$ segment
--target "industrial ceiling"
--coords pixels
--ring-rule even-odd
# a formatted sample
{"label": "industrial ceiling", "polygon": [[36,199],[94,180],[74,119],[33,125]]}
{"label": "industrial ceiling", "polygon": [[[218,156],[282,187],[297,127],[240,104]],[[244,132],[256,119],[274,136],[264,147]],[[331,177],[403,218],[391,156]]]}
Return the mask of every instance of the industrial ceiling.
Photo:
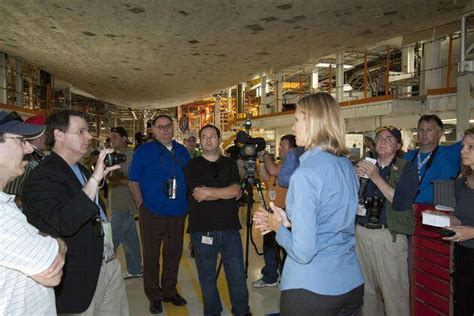
{"label": "industrial ceiling", "polygon": [[246,0],[235,1],[203,0],[122,1],[118,0],[86,1],[57,1],[3,0],[0,7],[0,50],[37,66],[70,83],[74,86],[103,100],[121,106],[136,108],[157,108],[174,106],[194,100],[249,79],[262,72],[271,73],[296,65],[313,61],[320,57],[346,50],[355,50],[395,36],[413,33],[460,19],[468,0],[296,0],[292,1]]}

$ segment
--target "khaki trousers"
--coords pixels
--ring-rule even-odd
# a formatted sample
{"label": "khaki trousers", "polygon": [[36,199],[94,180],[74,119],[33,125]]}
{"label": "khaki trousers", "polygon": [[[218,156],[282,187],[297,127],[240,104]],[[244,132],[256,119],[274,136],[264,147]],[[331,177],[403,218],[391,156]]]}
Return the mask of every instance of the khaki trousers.
{"label": "khaki trousers", "polygon": [[92,316],[96,315],[113,316],[117,315],[124,316],[129,316],[129,309],[125,285],[121,272],[121,265],[117,259],[112,260],[103,264],[101,268],[97,285],[92,301],[87,310],[82,313],[76,314],[58,314],[61,315],[71,315]]}
{"label": "khaki trousers", "polygon": [[410,295],[409,288],[408,265],[408,244],[406,235],[397,235],[394,243],[393,238],[388,229],[368,229],[360,225],[356,224],[356,249],[365,279],[363,306],[362,311],[362,315],[372,316],[376,315],[401,316],[406,316],[410,315],[410,306],[409,301]]}

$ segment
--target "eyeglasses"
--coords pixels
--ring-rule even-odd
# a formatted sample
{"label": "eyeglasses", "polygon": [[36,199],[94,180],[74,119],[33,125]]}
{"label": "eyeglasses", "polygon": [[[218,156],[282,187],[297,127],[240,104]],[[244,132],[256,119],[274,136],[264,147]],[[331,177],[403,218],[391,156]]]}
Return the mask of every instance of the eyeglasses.
{"label": "eyeglasses", "polygon": [[97,237],[102,237],[104,236],[104,232],[102,226],[102,222],[100,217],[97,213],[92,219],[92,221],[93,235]]}
{"label": "eyeglasses", "polygon": [[166,125],[155,125],[156,128],[161,131],[171,129],[173,125],[174,124],[170,123]]}
{"label": "eyeglasses", "polygon": [[16,112],[12,111],[14,112],[11,112],[2,119],[0,121],[0,125],[1,125],[10,121],[18,121],[23,122],[23,120],[20,115]]}
{"label": "eyeglasses", "polygon": [[396,143],[398,141],[394,138],[396,137],[390,136],[385,137],[379,136],[378,135],[375,139],[375,142],[382,142],[382,141],[392,144]]}
{"label": "eyeglasses", "polygon": [[15,139],[20,140],[20,141],[22,145],[26,145],[27,143],[27,139],[25,137],[21,136],[3,136],[3,139]]}

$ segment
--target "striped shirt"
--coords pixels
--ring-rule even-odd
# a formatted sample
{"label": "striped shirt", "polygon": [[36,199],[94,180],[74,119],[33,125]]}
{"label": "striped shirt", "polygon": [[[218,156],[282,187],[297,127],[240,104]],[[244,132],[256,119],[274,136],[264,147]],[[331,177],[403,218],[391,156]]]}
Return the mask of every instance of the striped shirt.
{"label": "striped shirt", "polygon": [[23,174],[10,181],[4,189],[3,191],[9,194],[21,196],[23,184],[33,169],[37,167],[40,162],[45,158],[45,154],[41,151],[32,145],[34,150],[30,155],[30,158]]}
{"label": "striped shirt", "polygon": [[55,296],[53,288],[44,287],[29,277],[44,271],[52,264],[58,252],[58,243],[54,238],[41,236],[36,228],[27,223],[26,218],[16,206],[13,196],[0,192],[0,315],[56,315]]}

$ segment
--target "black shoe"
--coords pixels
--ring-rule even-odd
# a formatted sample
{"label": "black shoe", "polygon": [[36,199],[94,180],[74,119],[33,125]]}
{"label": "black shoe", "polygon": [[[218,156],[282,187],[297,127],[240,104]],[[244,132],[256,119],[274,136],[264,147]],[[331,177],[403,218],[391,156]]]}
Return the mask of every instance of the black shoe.
{"label": "black shoe", "polygon": [[164,298],[163,297],[163,302],[167,302],[171,303],[176,306],[183,306],[187,304],[187,301],[177,293],[174,297]]}
{"label": "black shoe", "polygon": [[152,301],[154,302],[150,302],[149,310],[151,314],[158,314],[162,313],[162,306],[161,301]]}

